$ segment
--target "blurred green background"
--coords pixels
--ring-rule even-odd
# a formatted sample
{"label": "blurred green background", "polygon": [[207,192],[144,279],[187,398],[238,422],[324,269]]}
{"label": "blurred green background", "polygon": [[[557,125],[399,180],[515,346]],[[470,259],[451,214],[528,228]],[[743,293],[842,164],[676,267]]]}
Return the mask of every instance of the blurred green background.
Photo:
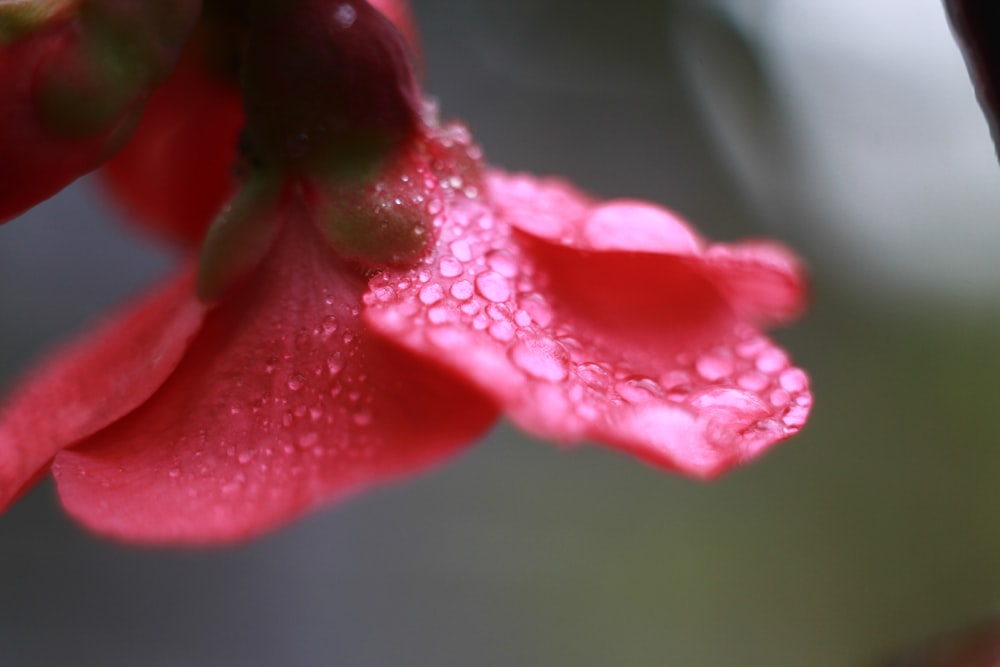
{"label": "blurred green background", "polygon": [[[458,461],[425,477],[358,497],[248,545],[217,551],[139,550],[92,538],[67,522],[46,482],[0,519],[0,665],[349,665],[569,665],[866,665],[911,643],[988,618],[1000,602],[1000,290],[999,168],[958,51],[937,0],[740,0],[720,1],[428,0],[415,4],[426,48],[427,85],[447,116],[465,118],[492,162],[512,170],[562,174],[598,196],[650,198],[678,210],[715,239],[774,236],[798,248],[814,270],[814,305],[805,320],[776,336],[812,375],[817,405],[806,431],[753,465],[708,485],[670,476],[596,446],[563,451],[502,426]],[[171,267],[172,256],[124,227],[97,192],[83,182],[0,230],[0,383],[6,384],[47,348]]]}

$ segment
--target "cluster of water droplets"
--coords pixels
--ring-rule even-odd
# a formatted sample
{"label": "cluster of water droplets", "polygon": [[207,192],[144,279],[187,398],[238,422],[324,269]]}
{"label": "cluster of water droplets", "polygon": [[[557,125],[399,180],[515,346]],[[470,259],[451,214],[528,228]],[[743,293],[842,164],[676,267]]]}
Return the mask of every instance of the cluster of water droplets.
{"label": "cluster of water droplets", "polygon": [[308,312],[314,315],[311,325],[285,329],[280,325],[254,349],[260,352],[259,366],[241,368],[227,394],[234,398],[213,407],[211,431],[202,430],[183,434],[176,444],[175,455],[165,473],[185,491],[193,505],[205,505],[201,510],[219,513],[220,521],[229,512],[237,512],[241,503],[276,502],[298,494],[326,496],[331,483],[378,458],[381,442],[373,431],[375,398],[366,367],[366,339],[360,334],[359,309],[344,303],[343,295],[322,292],[314,297]]}
{"label": "cluster of water droplets", "polygon": [[[374,277],[364,298],[365,304],[402,339],[446,359],[490,390],[503,392],[501,379],[479,374],[474,366],[488,356],[488,369],[514,368],[523,380],[517,391],[534,397],[541,410],[561,411],[565,429],[559,434],[595,435],[611,413],[669,409],[690,416],[711,445],[738,458],[748,458],[765,446],[790,435],[803,426],[812,402],[806,375],[791,365],[784,353],[750,326],[737,325],[737,331],[720,332],[719,341],[705,348],[666,352],[662,358],[641,349],[637,355],[617,348],[590,325],[579,325],[547,289],[546,269],[521,245],[507,220],[509,215],[536,215],[545,219],[533,225],[564,230],[555,237],[569,241],[572,233],[556,206],[546,206],[544,197],[533,212],[528,197],[501,210],[482,193],[468,194],[457,181],[432,222],[438,244],[416,269],[384,272]],[[586,218],[581,201],[561,210],[578,219]],[[391,311],[391,318],[377,315]]]}

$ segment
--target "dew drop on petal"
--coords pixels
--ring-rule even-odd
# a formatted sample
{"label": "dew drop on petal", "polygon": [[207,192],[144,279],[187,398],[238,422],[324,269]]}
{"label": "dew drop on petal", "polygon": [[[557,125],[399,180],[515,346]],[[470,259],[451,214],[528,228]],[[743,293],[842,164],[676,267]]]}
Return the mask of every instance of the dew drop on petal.
{"label": "dew drop on petal", "polygon": [[696,360],[696,369],[700,376],[706,380],[714,382],[725,378],[732,374],[733,370],[733,361],[727,350],[718,350],[702,355]]}
{"label": "dew drop on petal", "polygon": [[431,305],[440,301],[443,297],[443,290],[439,284],[434,283],[424,286],[419,293],[419,298],[422,303],[426,305]]}
{"label": "dew drop on petal", "polygon": [[513,345],[509,351],[509,355],[514,364],[531,377],[552,382],[560,382],[568,378],[569,366],[569,355],[563,346],[555,340],[544,338],[530,338]]}
{"label": "dew drop on petal", "polygon": [[451,295],[456,299],[463,301],[467,300],[472,297],[474,290],[472,283],[467,280],[459,280],[453,284],[450,290]]}
{"label": "dew drop on petal", "polygon": [[322,319],[321,326],[322,334],[327,337],[333,334],[338,329],[338,320],[333,316],[328,316]]}
{"label": "dew drop on petal", "polygon": [[297,391],[301,389],[307,379],[301,374],[294,374],[288,381],[287,385],[290,391]]}
{"label": "dew drop on petal", "polygon": [[791,398],[787,391],[780,389],[776,389],[771,392],[769,399],[772,405],[776,407],[782,407],[786,405],[790,402]]}
{"label": "dew drop on petal", "polygon": [[450,256],[445,256],[439,262],[439,272],[441,276],[448,278],[456,277],[462,274],[464,270],[460,261],[455,258]]}
{"label": "dew drop on petal", "polygon": [[502,302],[507,300],[510,295],[510,289],[507,280],[500,273],[493,271],[488,271],[477,276],[475,280],[475,286],[480,295],[492,302]]}
{"label": "dew drop on petal", "polygon": [[650,378],[646,377],[633,377],[618,383],[615,388],[617,392],[622,398],[631,403],[641,403],[661,397],[664,393],[663,389],[660,385]]}
{"label": "dew drop on petal", "polygon": [[365,411],[357,411],[352,416],[352,420],[355,425],[362,427],[371,424],[373,420],[373,416],[371,412]]}
{"label": "dew drop on petal", "polygon": [[771,379],[762,373],[752,370],[741,374],[737,379],[738,386],[749,391],[759,392],[764,390],[770,385]]}
{"label": "dew drop on petal", "polygon": [[517,265],[511,254],[507,250],[500,249],[491,251],[487,255],[487,262],[489,267],[494,271],[502,276],[509,278],[514,277],[517,273]]}
{"label": "dew drop on petal", "polygon": [[779,382],[782,388],[789,392],[796,393],[803,391],[808,387],[808,380],[805,372],[795,367],[784,370],[779,378]]}
{"label": "dew drop on petal", "polygon": [[809,410],[807,406],[795,405],[788,409],[788,410],[782,418],[782,420],[786,426],[797,429],[801,428],[806,422]]}
{"label": "dew drop on petal", "polygon": [[315,446],[319,440],[319,436],[317,432],[309,432],[300,436],[297,441],[298,446],[303,449],[309,449]]}
{"label": "dew drop on petal", "polygon": [[544,328],[552,322],[552,312],[551,308],[543,296],[533,292],[522,295],[519,300],[519,305],[531,318],[535,322]]}
{"label": "dew drop on petal", "polygon": [[782,370],[788,366],[788,356],[781,350],[772,348],[764,351],[756,358],[756,367],[762,372],[772,374]]}
{"label": "dew drop on petal", "polygon": [[339,356],[331,356],[326,359],[326,364],[328,372],[330,376],[335,376],[341,372],[345,366],[343,359]]}
{"label": "dew drop on petal", "polygon": [[588,362],[579,364],[575,369],[579,378],[588,386],[597,390],[605,390],[610,384],[610,373],[603,367],[596,363]]}
{"label": "dew drop on petal", "polygon": [[471,260],[472,256],[472,251],[467,241],[461,239],[454,242],[449,246],[455,258],[462,262],[467,262]]}
{"label": "dew drop on petal", "polygon": [[514,338],[516,332],[514,326],[509,322],[505,320],[497,321],[490,325],[488,332],[495,340],[502,342],[508,342]]}

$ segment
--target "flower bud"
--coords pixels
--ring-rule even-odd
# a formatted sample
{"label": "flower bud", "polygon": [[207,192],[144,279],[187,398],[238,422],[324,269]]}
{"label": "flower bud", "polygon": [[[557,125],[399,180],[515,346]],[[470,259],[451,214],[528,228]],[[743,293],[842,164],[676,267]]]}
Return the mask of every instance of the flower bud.
{"label": "flower bud", "polygon": [[254,5],[251,14],[251,35],[246,56],[244,83],[250,140],[263,159],[295,170],[354,177],[371,171],[379,160],[414,132],[419,122],[420,97],[403,39],[389,19],[363,0],[262,0]]}

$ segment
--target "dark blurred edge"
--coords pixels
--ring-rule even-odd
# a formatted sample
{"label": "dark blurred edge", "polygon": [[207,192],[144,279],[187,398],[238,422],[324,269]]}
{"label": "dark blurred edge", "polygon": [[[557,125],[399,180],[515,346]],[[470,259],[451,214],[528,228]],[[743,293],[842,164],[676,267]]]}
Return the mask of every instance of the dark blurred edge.
{"label": "dark blurred edge", "polygon": [[992,619],[961,631],[957,635],[944,637],[929,641],[898,654],[883,662],[878,663],[876,667],[997,667],[1000,663],[1000,620]]}
{"label": "dark blurred edge", "polygon": [[966,63],[977,92],[977,97],[988,121],[995,148],[1000,156],[1000,127],[997,122],[1000,111],[1000,3],[996,0],[943,0],[953,29],[963,48]]}

